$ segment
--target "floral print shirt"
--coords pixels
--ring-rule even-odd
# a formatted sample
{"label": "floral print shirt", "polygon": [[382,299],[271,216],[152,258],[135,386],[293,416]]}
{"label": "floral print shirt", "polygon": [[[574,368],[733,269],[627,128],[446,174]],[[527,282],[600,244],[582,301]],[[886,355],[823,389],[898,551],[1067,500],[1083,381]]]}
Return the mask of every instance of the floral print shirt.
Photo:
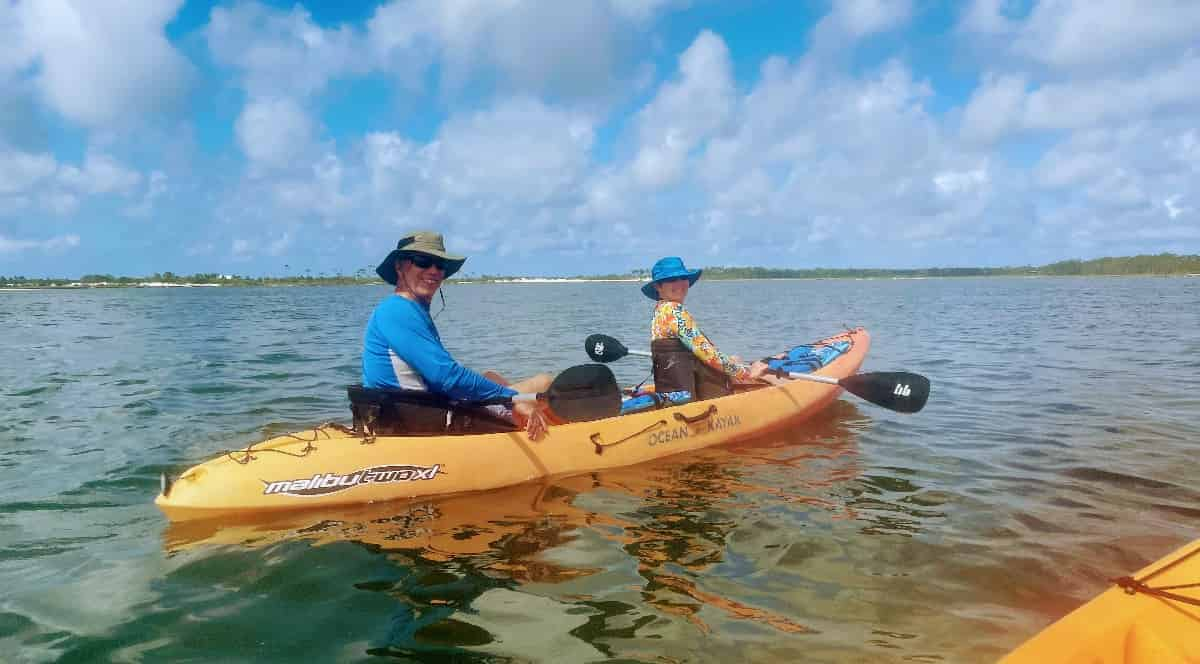
{"label": "floral print shirt", "polygon": [[651,337],[652,341],[663,339],[678,339],[704,363],[715,370],[723,373],[738,381],[745,382],[750,381],[750,371],[748,365],[737,363],[720,351],[699,329],[694,319],[681,303],[659,300],[656,306],[652,323]]}

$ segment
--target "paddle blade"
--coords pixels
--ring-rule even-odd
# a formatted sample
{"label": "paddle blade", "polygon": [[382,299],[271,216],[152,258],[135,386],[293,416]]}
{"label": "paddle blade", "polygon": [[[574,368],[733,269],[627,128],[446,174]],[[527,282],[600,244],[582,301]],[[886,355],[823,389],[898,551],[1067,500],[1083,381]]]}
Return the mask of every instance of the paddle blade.
{"label": "paddle blade", "polygon": [[923,408],[929,396],[930,381],[922,375],[905,372],[874,372],[857,374],[839,380],[839,385],[848,391],[870,402],[895,411],[905,413],[915,413]]}
{"label": "paddle blade", "polygon": [[610,336],[602,334],[591,334],[585,340],[585,350],[590,358],[596,362],[606,363],[621,359],[629,353],[628,349],[618,340]]}
{"label": "paddle blade", "polygon": [[619,415],[621,404],[621,395],[615,377],[609,368],[600,364],[585,364],[571,367],[559,374],[546,392],[547,402],[556,415],[570,422],[579,422],[597,420]]}

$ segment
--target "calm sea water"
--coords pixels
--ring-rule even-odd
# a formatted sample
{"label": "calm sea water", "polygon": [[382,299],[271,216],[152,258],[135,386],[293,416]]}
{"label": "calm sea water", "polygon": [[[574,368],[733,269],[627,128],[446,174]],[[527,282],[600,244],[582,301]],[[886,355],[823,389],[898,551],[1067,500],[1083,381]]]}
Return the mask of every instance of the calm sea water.
{"label": "calm sea water", "polygon": [[[753,358],[860,323],[874,334],[864,370],[912,370],[932,378],[933,396],[921,414],[901,416],[846,395],[821,417],[782,434],[638,466],[483,494],[237,523],[171,526],[152,505],[159,477],[265,436],[348,417],[343,385],[357,380],[362,326],[384,287],[2,292],[0,296],[0,649],[4,661],[517,661],[776,662],[781,661],[990,662],[1125,574],[1200,534],[1200,278],[993,279],[700,282],[688,304],[721,348]],[[581,341],[590,332],[607,332],[636,348],[645,344],[651,305],[632,284],[451,285],[437,322],[447,344],[466,364],[519,376],[585,362]],[[649,368],[632,356],[616,365],[619,379],[638,382]]]}

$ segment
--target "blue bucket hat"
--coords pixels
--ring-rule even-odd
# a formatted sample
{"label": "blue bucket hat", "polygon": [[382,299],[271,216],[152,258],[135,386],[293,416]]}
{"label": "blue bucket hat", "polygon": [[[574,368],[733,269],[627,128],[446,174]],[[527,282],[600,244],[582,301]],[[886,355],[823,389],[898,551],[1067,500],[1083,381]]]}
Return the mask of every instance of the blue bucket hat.
{"label": "blue bucket hat", "polygon": [[683,277],[688,278],[689,286],[694,284],[701,277],[702,269],[688,270],[680,257],[665,257],[658,260],[654,265],[651,272],[651,281],[641,287],[642,293],[651,299],[656,300],[660,299],[654,285],[665,280]]}

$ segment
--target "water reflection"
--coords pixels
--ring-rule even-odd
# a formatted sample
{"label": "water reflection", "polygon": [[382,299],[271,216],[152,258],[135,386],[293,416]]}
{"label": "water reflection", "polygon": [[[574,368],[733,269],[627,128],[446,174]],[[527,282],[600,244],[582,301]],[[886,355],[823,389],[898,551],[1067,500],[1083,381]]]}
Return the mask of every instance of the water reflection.
{"label": "water reflection", "polygon": [[[389,560],[388,574],[352,583],[355,591],[384,595],[391,601],[386,628],[365,650],[370,654],[424,659],[471,653],[528,658],[532,652],[557,662],[639,655],[629,649],[649,638],[679,640],[741,623],[779,635],[804,635],[817,631],[787,610],[773,609],[773,582],[754,580],[778,565],[786,570],[806,538],[792,526],[861,519],[899,490],[880,477],[863,478],[857,434],[870,423],[851,402],[838,401],[820,417],[790,432],[641,465],[529,484],[491,492],[280,516],[171,523],[164,534],[164,546],[172,556],[202,559],[250,550],[289,551],[279,565],[301,567],[308,562],[299,543],[320,547],[353,545]],[[865,507],[860,497],[869,493],[875,502]],[[908,508],[887,504],[899,513]]]}

